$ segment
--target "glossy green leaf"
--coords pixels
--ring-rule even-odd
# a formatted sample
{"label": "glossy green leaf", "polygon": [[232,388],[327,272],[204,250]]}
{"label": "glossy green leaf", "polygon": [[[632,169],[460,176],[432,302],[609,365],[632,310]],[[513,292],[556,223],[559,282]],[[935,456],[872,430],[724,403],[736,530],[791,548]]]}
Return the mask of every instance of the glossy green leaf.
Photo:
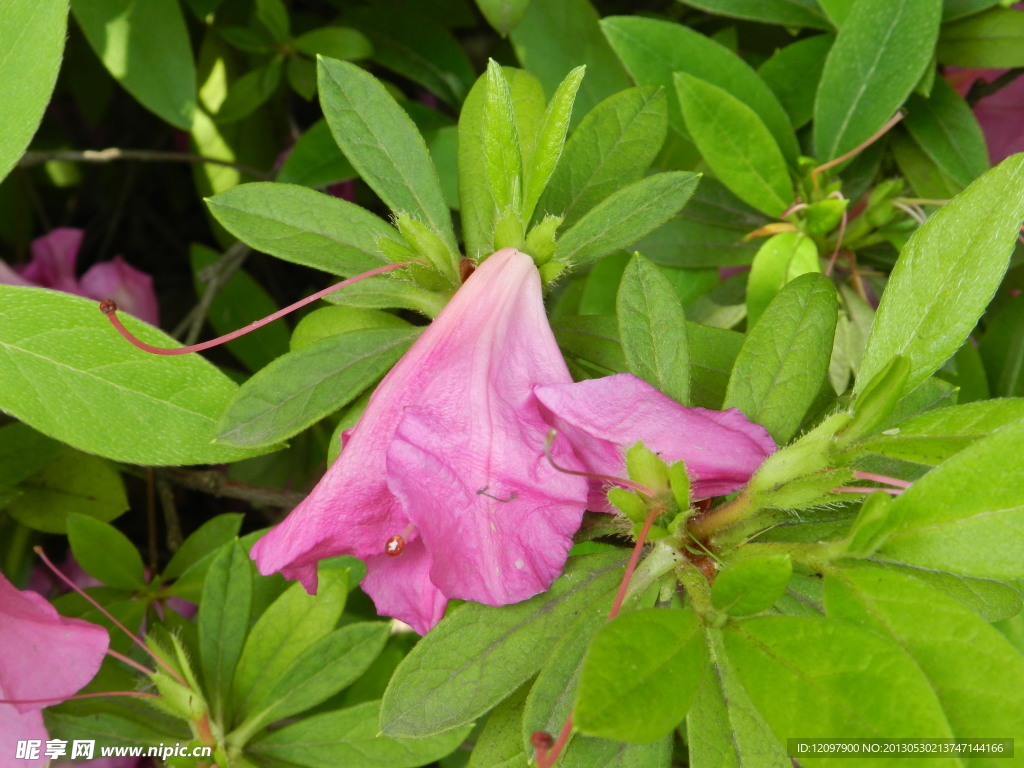
{"label": "glossy green leaf", "polygon": [[231,688],[248,630],[253,597],[253,578],[254,566],[247,551],[235,540],[221,549],[207,571],[203,585],[197,620],[201,668],[205,682],[204,690],[216,716],[220,718],[229,714]]}
{"label": "glossy green leaf", "polygon": [[701,176],[691,172],[674,171],[652,175],[623,188],[596,205],[558,239],[555,258],[577,268],[591,264],[603,257],[636,241],[663,223],[682,208],[690,198]]}
{"label": "glossy green leaf", "polygon": [[[726,627],[723,632],[728,658],[751,700],[781,742],[799,733],[799,738],[849,738],[853,732],[860,738],[919,738],[926,732],[929,738],[948,738],[952,735],[932,689],[916,664],[895,642],[847,622],[804,617],[757,617]],[[906,761],[872,756],[871,766],[899,766]],[[935,759],[936,768],[959,765],[955,759]],[[891,695],[893,690],[901,691],[898,697]]]}
{"label": "glossy green leaf", "polygon": [[918,229],[904,248],[892,272],[876,316],[855,387],[857,392],[897,354],[910,358],[912,367],[906,389],[911,390],[934,372],[965,341],[993,295],[1007,267],[1024,213],[1024,155],[1013,156],[983,175]]}
{"label": "glossy green leaf", "polygon": [[600,32],[598,15],[589,0],[561,0],[556,3],[539,0],[532,3],[520,23],[511,34],[512,45],[522,66],[538,77],[547,93],[552,93],[571,70],[580,65],[587,66],[587,75],[577,95],[579,114],[584,114],[609,96],[630,86],[629,78]]}
{"label": "glossy green leaf", "polygon": [[489,24],[504,37],[519,24],[529,7],[532,0],[476,0],[477,6]]}
{"label": "glossy green leaf", "polygon": [[144,589],[146,585],[145,569],[139,552],[125,535],[109,524],[84,515],[72,513],[67,517],[67,532],[72,551],[79,565],[90,575],[109,587],[132,591]]}
{"label": "glossy green leaf", "polygon": [[0,103],[4,104],[3,115],[0,119],[0,179],[6,176],[28,146],[38,127],[53,90],[61,63],[66,36],[68,7],[68,0],[13,0],[4,7],[4,23],[0,25],[0,48],[4,53],[0,63]]}
{"label": "glossy green leaf", "polygon": [[318,188],[355,178],[357,174],[334,140],[326,121],[321,118],[307,129],[296,141],[278,173],[277,180],[282,183],[289,183]]}
{"label": "glossy green leaf", "polygon": [[16,487],[19,493],[6,509],[8,515],[31,529],[51,533],[66,533],[69,515],[73,513],[99,521],[110,521],[128,510],[129,504],[120,474],[108,461],[58,444],[56,456],[40,470],[19,482]]}
{"label": "glossy green leaf", "polygon": [[942,593],[914,579],[883,570],[858,568],[833,571],[826,579],[826,603],[829,615],[850,621],[890,637],[910,654],[927,679],[941,705],[954,736],[962,739],[975,738],[981,733],[1001,734],[1000,738],[1021,738],[1024,734],[1024,724],[1018,714],[1024,710],[1024,658],[999,632],[980,617]]}
{"label": "glossy green leaf", "polygon": [[815,97],[827,55],[836,39],[831,35],[817,35],[797,41],[779,49],[758,68],[758,75],[770,88],[789,117],[794,128],[799,128],[807,124],[813,117]]}
{"label": "glossy green leaf", "polygon": [[[212,445],[216,422],[238,388],[222,373],[199,355],[167,357],[149,354],[128,344],[110,325],[94,301],[43,289],[0,286],[0,408],[36,429],[81,450],[116,460],[145,465],[216,463],[237,460],[257,452]],[[176,340],[122,312],[121,322],[143,341],[159,346],[177,346]]]}
{"label": "glossy green leaf", "polygon": [[1024,569],[1019,554],[1024,544],[1024,466],[1019,460],[1019,447],[1024,439],[1024,421],[1017,421],[964,449],[916,482],[895,501],[889,534],[876,557],[885,560],[952,571],[978,577],[1003,579],[1024,577]]}
{"label": "glossy green leaf", "polygon": [[726,656],[720,630],[708,629],[705,633],[712,667],[704,679],[687,717],[686,726],[690,765],[694,768],[742,768],[747,765],[768,768],[791,768],[792,762],[783,746],[774,736],[763,718],[754,706]]}
{"label": "glossy green leaf", "polygon": [[293,674],[305,654],[334,629],[344,609],[349,586],[347,569],[320,569],[317,594],[309,595],[302,584],[295,582],[264,611],[250,631],[239,659],[232,687],[232,699],[236,712],[247,718],[273,704],[272,693],[282,694],[282,689],[288,688],[288,675]]}
{"label": "glossy green leaf", "polygon": [[629,371],[651,384],[680,403],[687,404],[689,400],[689,369],[685,313],[673,286],[658,267],[637,253],[626,268],[618,291],[617,312],[621,343]]}
{"label": "glossy green leaf", "polygon": [[772,91],[750,66],[732,51],[714,40],[679,24],[636,16],[608,17],[601,22],[603,32],[635,81],[641,85],[659,85],[665,88],[669,101],[669,118],[672,125],[683,134],[694,130],[681,120],[680,107],[673,75],[683,73],[725,91],[755,113],[789,162],[795,163],[799,150],[790,120]]}
{"label": "glossy green leaf", "polygon": [[345,276],[350,276],[384,265],[388,261],[377,246],[377,241],[383,239],[402,246],[404,240],[395,229],[368,211],[348,202],[298,185],[260,182],[242,185],[207,199],[207,204],[218,221],[234,235],[254,248],[291,262]]}
{"label": "glossy green leaf", "polygon": [[568,228],[596,204],[624,185],[640,179],[656,156],[664,141],[667,129],[666,91],[653,87],[627,89],[606,99],[585,116],[570,138],[538,205],[538,212],[564,216],[562,228]]}
{"label": "glossy green leaf", "polygon": [[391,96],[380,81],[354,64],[320,57],[318,86],[325,117],[335,139],[360,176],[395,213],[406,213],[430,226],[453,253],[457,252],[449,212],[434,165],[421,135],[406,113]]}
{"label": "glossy green leaf", "polygon": [[205,522],[182,542],[162,571],[163,579],[175,579],[198,562],[220,548],[237,535],[242,523],[243,515],[239,513],[228,513],[218,515]]}
{"label": "glossy green leaf", "polygon": [[814,0],[682,0],[688,5],[713,13],[749,20],[796,27],[808,27],[826,29],[830,28],[830,22]]}
{"label": "glossy green leaf", "polygon": [[178,1],[172,0],[71,0],[71,10],[90,45],[111,75],[139,102],[169,124],[183,130],[191,129],[196,103],[196,70],[187,28]]}
{"label": "glossy green leaf", "polygon": [[939,63],[959,66],[985,68],[1024,67],[1024,12],[1019,9],[996,8],[943,27],[935,53]]}
{"label": "glossy green leaf", "polygon": [[609,599],[623,572],[624,559],[618,552],[571,558],[561,577],[554,582],[550,590],[522,603],[498,608],[468,603],[451,614],[421,640],[396,671],[382,701],[381,730],[391,736],[421,737],[441,733],[472,721],[506,697],[540,668],[550,651],[570,628],[586,613],[606,613]]}
{"label": "glossy green leaf", "polygon": [[453,751],[466,737],[470,728],[462,728],[423,738],[405,738],[382,735],[378,726],[380,702],[372,701],[345,709],[317,714],[261,736],[247,746],[246,750],[260,765],[265,758],[272,765],[306,766],[313,768],[413,768],[429,764]]}
{"label": "glossy green leaf", "polygon": [[748,326],[752,327],[781,288],[791,280],[802,274],[821,271],[817,248],[812,240],[797,233],[780,233],[769,238],[760,248],[754,258],[748,280],[746,297]]}
{"label": "glossy green leaf", "polygon": [[687,127],[702,155],[720,181],[741,199],[769,216],[779,216],[792,203],[793,189],[782,153],[764,124],[754,111],[723,89],[680,72],[675,77],[676,90]]}
{"label": "glossy green leaf", "polygon": [[344,406],[384,375],[406,351],[420,331],[414,328],[378,328],[352,331],[317,341],[298,351],[282,355],[243,384],[222,417],[217,438],[218,442],[236,446],[271,446],[294,435]]}
{"label": "glossy green leaf", "polygon": [[928,100],[914,93],[907,101],[907,115],[903,124],[917,144],[936,164],[947,175],[963,188],[989,169],[988,154],[983,134],[968,104],[944,79],[938,77]]}
{"label": "glossy green leaf", "polygon": [[785,591],[792,573],[792,562],[787,554],[762,557],[741,559],[727,565],[716,577],[711,590],[711,600],[715,608],[732,616],[748,616],[767,610],[778,600]]}
{"label": "glossy green leaf", "polygon": [[646,742],[656,740],[670,733],[686,715],[705,674],[707,656],[699,618],[691,609],[677,610],[646,609],[624,614],[602,627],[596,634],[586,654],[581,672],[574,715],[574,725],[583,733],[629,742]]}
{"label": "glossy green leaf", "polygon": [[751,420],[766,427],[780,446],[796,434],[803,416],[817,395],[826,374],[832,349],[837,313],[836,293],[831,281],[822,274],[801,275],[788,283],[773,299],[756,325],[748,333],[731,375],[725,401],[725,408],[738,407]]}
{"label": "glossy green leaf", "polygon": [[814,112],[814,145],[816,158],[822,162],[836,158],[865,142],[889,120],[911,92],[931,62],[941,16],[941,0],[920,0],[910,3],[894,3],[889,0],[859,0],[856,8],[840,31],[826,61],[819,85]]}
{"label": "glossy green leaf", "polygon": [[992,394],[999,396],[1024,396],[1024,300],[1015,298],[1004,306],[994,317],[986,330],[980,345],[980,352],[988,377],[992,384]]}

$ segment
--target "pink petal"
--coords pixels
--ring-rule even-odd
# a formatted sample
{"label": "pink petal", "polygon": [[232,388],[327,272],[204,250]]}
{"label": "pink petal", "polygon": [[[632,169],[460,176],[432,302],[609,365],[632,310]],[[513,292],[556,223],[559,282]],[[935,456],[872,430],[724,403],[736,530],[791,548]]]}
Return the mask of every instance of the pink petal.
{"label": "pink petal", "polygon": [[[765,428],[751,422],[738,410],[717,411],[682,406],[644,381],[630,374],[617,375],[561,386],[541,386],[536,388],[538,398],[553,414],[556,427],[591,472],[625,477],[624,452],[639,440],[669,463],[679,460],[685,461],[695,498],[713,497],[738,490],[776,447]],[[601,511],[612,511],[605,500]]]}
{"label": "pink petal", "polygon": [[36,284],[27,279],[9,266],[2,260],[0,260],[0,284],[27,287],[32,287]]}
{"label": "pink petal", "polygon": [[[106,629],[78,619],[63,617],[43,598],[34,592],[17,590],[0,574],[0,687],[7,698],[21,700],[53,699],[53,704],[64,700],[85,686],[97,673],[108,648],[109,638]],[[14,705],[22,713],[42,708],[44,704]]]}
{"label": "pink petal", "polygon": [[39,286],[75,294],[82,295],[81,288],[75,275],[76,258],[84,236],[84,230],[69,228],[56,228],[46,235],[33,240],[31,247],[32,259],[21,271],[22,277]]}
{"label": "pink petal", "polygon": [[155,325],[159,324],[158,304],[151,276],[132,267],[118,255],[111,261],[94,264],[81,278],[81,294],[97,300],[112,298],[119,308],[148,323]]}
{"label": "pink petal", "polygon": [[365,592],[373,599],[379,615],[391,616],[407,623],[419,634],[424,634],[443,617],[449,599],[430,580],[431,557],[421,540],[413,540],[406,543],[402,554],[396,557],[383,554],[378,554],[365,558],[367,574],[361,585]]}
{"label": "pink petal", "polygon": [[[40,767],[47,765],[45,754],[45,745],[50,736],[45,727],[41,710],[35,709],[21,713],[12,705],[0,704],[0,766]],[[34,760],[16,759],[18,741],[40,741],[38,758]],[[0,699],[11,697],[0,687]]]}

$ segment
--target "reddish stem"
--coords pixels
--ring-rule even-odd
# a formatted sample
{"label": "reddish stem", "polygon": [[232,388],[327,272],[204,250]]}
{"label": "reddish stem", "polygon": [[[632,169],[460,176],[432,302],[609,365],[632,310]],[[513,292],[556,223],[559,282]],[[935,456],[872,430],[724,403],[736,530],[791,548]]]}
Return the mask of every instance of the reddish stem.
{"label": "reddish stem", "polygon": [[124,338],[137,347],[152,354],[167,355],[180,355],[203,351],[234,339],[253,331],[298,309],[316,301],[333,292],[359,281],[407,266],[412,262],[401,262],[380,267],[347,279],[292,304],[270,315],[232,332],[209,341],[178,348],[165,348],[155,347],[140,340],[125,328],[117,316],[117,306],[111,299],[104,299],[100,304],[100,309],[108,318],[113,326]]}
{"label": "reddish stem", "polygon": [[858,479],[881,483],[903,489],[909,488],[913,485],[911,482],[888,476],[874,473],[855,471],[852,475]]}

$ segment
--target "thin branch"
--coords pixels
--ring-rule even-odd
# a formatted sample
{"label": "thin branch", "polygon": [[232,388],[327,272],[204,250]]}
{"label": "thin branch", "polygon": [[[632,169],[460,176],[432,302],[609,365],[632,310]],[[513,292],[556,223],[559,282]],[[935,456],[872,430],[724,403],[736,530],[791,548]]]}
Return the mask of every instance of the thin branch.
{"label": "thin branch", "polygon": [[225,473],[215,470],[191,470],[179,468],[165,468],[157,470],[158,475],[177,485],[206,493],[213,496],[238,499],[256,504],[267,505],[284,509],[292,509],[305,499],[306,494],[257,486],[230,480]]}
{"label": "thin branch", "polygon": [[253,168],[247,165],[205,156],[170,151],[125,149],[114,147],[100,150],[63,150],[45,151],[31,150],[24,153],[19,163],[19,167],[29,167],[52,161],[94,163],[107,163],[117,161],[176,162],[195,164],[199,163],[217,165],[234,169],[254,178],[262,180],[272,180],[273,174]]}
{"label": "thin branch", "polygon": [[185,334],[181,341],[188,347],[196,342],[213,301],[228,281],[244,262],[252,250],[244,243],[238,241],[227,248],[217,261],[202,269],[198,276],[206,284],[198,302],[172,333],[173,337],[178,338]]}

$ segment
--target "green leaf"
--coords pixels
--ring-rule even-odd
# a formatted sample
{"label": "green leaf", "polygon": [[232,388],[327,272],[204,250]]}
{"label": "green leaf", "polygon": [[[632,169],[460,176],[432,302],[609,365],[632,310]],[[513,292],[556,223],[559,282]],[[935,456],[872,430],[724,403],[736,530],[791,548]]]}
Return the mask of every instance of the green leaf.
{"label": "green leaf", "polygon": [[617,311],[621,343],[629,370],[685,406],[689,400],[689,377],[685,314],[674,287],[656,265],[636,253],[627,266],[618,290]]}
{"label": "green leaf", "polygon": [[907,385],[908,392],[933,373],[964,342],[991,299],[1006,269],[1024,213],[1024,154],[1012,156],[989,171],[932,216],[910,239],[897,261],[883,295],[854,389],[858,391],[897,354],[910,358],[912,369]]}
{"label": "green leaf", "polygon": [[204,690],[219,721],[224,722],[231,712],[225,711],[229,705],[232,684],[247,635],[253,596],[253,564],[248,554],[236,540],[222,547],[206,574],[197,618],[201,669],[205,681]]}
{"label": "green leaf", "polygon": [[962,17],[972,15],[997,5],[1007,5],[1003,0],[944,0],[943,5],[943,20],[948,21]]}
{"label": "green leaf", "polygon": [[712,668],[705,677],[687,717],[686,726],[690,765],[694,768],[742,768],[747,765],[762,768],[791,768],[792,762],[781,743],[776,739],[741,684],[726,655],[720,630],[706,629],[705,633]]}
{"label": "green leaf", "polygon": [[296,141],[277,175],[277,181],[317,188],[355,178],[357,174],[336,143],[325,120],[320,119],[307,129]]}
{"label": "green leaf", "polygon": [[[1024,544],[1024,467],[1018,459],[1021,442],[1024,437],[1024,421],[1017,421],[964,449],[922,478],[895,500],[889,526],[890,532],[876,557],[883,560],[946,570],[984,578],[1023,578],[1024,571],[1019,554]],[[995,473],[998,481],[985,480]]]}
{"label": "green leaf", "polygon": [[927,155],[909,135],[896,131],[889,138],[888,147],[899,169],[917,196],[926,199],[948,199],[957,195],[963,188],[942,171],[932,158]]}
{"label": "green leaf", "polygon": [[823,29],[830,29],[830,22],[814,0],[682,0],[688,5],[713,13],[772,24],[799,27],[809,27]]}
{"label": "green leaf", "polygon": [[504,37],[518,25],[529,8],[531,0],[476,0],[477,6],[489,24]]}
{"label": "green leaf", "polygon": [[1024,396],[1024,310],[1024,301],[1016,298],[1006,304],[995,316],[987,328],[980,345],[980,353],[987,374],[992,383],[993,394],[1000,396]]}
{"label": "green leaf", "polygon": [[938,465],[1002,427],[1024,420],[1024,399],[1008,399],[988,400],[943,408],[927,412],[858,444],[856,449],[898,459],[931,465]]}
{"label": "green leaf", "polygon": [[163,570],[162,575],[165,580],[177,578],[196,563],[209,556],[237,536],[242,523],[243,515],[239,513],[227,513],[218,515],[205,522],[183,541]]}
{"label": "green leaf", "polygon": [[704,675],[707,656],[700,621],[692,610],[645,609],[625,614],[608,623],[597,632],[587,652],[581,672],[573,723],[581,732],[622,741],[641,742],[653,741],[670,733],[686,715]]}
{"label": "green leaf", "polygon": [[570,742],[559,764],[561,768],[636,768],[668,768],[672,767],[673,737],[667,737],[650,743],[640,744],[632,744],[577,735]]}
{"label": "green leaf", "polygon": [[26,149],[35,134],[54,88],[61,62],[66,37],[68,0],[13,0],[4,7],[4,22],[0,27],[0,51],[4,52],[0,65],[0,102],[5,106],[0,120],[0,180],[7,175]]}
{"label": "green leaf", "polygon": [[965,187],[989,169],[988,153],[982,131],[967,102],[942,78],[937,78],[929,98],[924,98],[916,94],[911,95],[906,104],[907,114],[903,124],[918,145],[936,164],[940,170],[952,179],[961,187]]}
{"label": "green leaf", "polygon": [[356,60],[370,57],[373,53],[373,47],[365,35],[353,28],[338,26],[326,26],[311,30],[295,38],[294,45],[297,50],[313,58],[319,55],[342,60]]}
{"label": "green leaf", "polygon": [[939,63],[959,66],[985,68],[1010,68],[1024,66],[1024,13],[1017,9],[995,8],[984,13],[972,16],[961,21],[943,26],[935,53]]}
{"label": "green leaf", "polygon": [[766,427],[778,444],[782,445],[795,435],[804,415],[817,395],[826,374],[831,353],[837,314],[837,301],[834,287],[828,278],[818,273],[799,276],[787,284],[772,301],[756,325],[748,333],[730,377],[724,408],[738,407],[751,420]]}
{"label": "green leaf", "polygon": [[564,216],[562,227],[568,228],[596,204],[624,185],[639,180],[653,161],[664,142],[667,128],[666,92],[658,87],[629,88],[604,100],[582,119],[570,138],[538,205],[538,212]]}
{"label": "green leaf", "polygon": [[187,130],[191,129],[196,103],[196,71],[186,25],[178,1],[172,0],[72,0],[71,9],[88,42],[113,78],[145,107],[176,128]]}
{"label": "green leaf", "polygon": [[547,108],[537,133],[536,145],[524,162],[524,194],[522,218],[524,222],[530,221],[536,206],[561,157],[575,98],[585,73],[585,66],[576,68],[569,73],[556,90]]}
{"label": "green leaf", "polygon": [[721,88],[683,73],[675,74],[675,86],[687,127],[702,155],[717,177],[738,197],[769,216],[778,216],[791,204],[794,195],[785,160],[776,142],[756,113],[746,105]]}
{"label": "green leaf", "polygon": [[389,94],[381,82],[357,66],[346,62],[320,57],[318,61],[318,84],[323,111],[334,138],[360,176],[395,213],[405,213],[429,225],[454,254],[457,250],[449,212],[434,165],[421,135],[406,113]]}
{"label": "green leaf", "polygon": [[749,276],[746,301],[748,327],[753,327],[770,302],[784,285],[799,275],[821,271],[817,248],[812,240],[798,233],[780,233],[771,237],[761,246],[754,258]]}
{"label": "green leaf", "polygon": [[[782,742],[798,733],[801,738],[849,738],[853,732],[860,738],[919,738],[926,732],[929,738],[949,738],[952,734],[927,680],[913,661],[895,642],[847,622],[817,618],[768,616],[748,619],[726,627],[723,632],[728,659],[754,705]],[[900,765],[905,761],[880,758],[871,758],[871,766]],[[892,696],[892,690],[900,690],[899,697]]]}
{"label": "green leaf", "polygon": [[384,239],[398,245],[405,245],[404,240],[393,227],[361,207],[298,185],[264,182],[241,185],[208,199],[206,204],[220,223],[234,235],[254,248],[289,261],[344,276],[350,276],[382,266],[388,262],[376,243]]}
{"label": "green leaf", "polygon": [[560,578],[555,581],[549,591],[521,603],[497,608],[475,604],[462,605],[422,639],[397,669],[382,701],[381,730],[391,736],[425,737],[467,724],[490,709],[537,671],[560,638],[585,614],[606,612],[609,597],[620,579],[625,559],[618,552],[571,558]]}
{"label": "green leaf", "polygon": [[14,486],[37,474],[63,454],[67,449],[58,442],[52,440],[24,424],[13,422],[0,428],[0,486]]}
{"label": "green leaf", "polygon": [[999,733],[1004,738],[1021,738],[1024,734],[1024,725],[1018,713],[1024,711],[1024,658],[995,628],[951,598],[917,580],[879,569],[857,568],[832,571],[825,581],[826,604],[829,615],[850,621],[890,637],[910,654],[927,679],[942,707],[955,738],[976,738],[979,733]]}
{"label": "green leaf", "polygon": [[67,529],[69,541],[76,560],[86,572],[106,585],[118,589],[134,591],[146,588],[145,569],[139,552],[127,537],[111,525],[81,514],[71,513],[67,518]]}
{"label": "green leaf", "polygon": [[596,365],[612,373],[626,372],[627,368],[619,337],[619,332],[616,315],[596,316],[566,316],[551,324],[557,342],[564,353]]}
{"label": "green leaf", "polygon": [[[486,137],[484,118],[488,95],[486,76],[481,76],[473,87],[466,99],[459,117],[458,132],[458,160],[460,207],[466,255],[477,261],[493,252],[493,238],[497,209],[488,173],[487,159],[485,155]],[[543,89],[537,79],[529,73],[508,67],[502,67],[501,72],[506,79],[511,97],[516,130],[521,150],[530,146],[535,134],[535,125],[539,123],[544,111],[545,99]]]}
{"label": "green leaf", "polygon": [[635,81],[641,85],[660,85],[667,91],[669,102],[669,120],[675,129],[686,136],[688,126],[682,122],[674,77],[674,73],[681,73],[723,90],[754,112],[767,129],[788,162],[795,164],[799,150],[793,128],[785,111],[771,90],[750,66],[734,52],[723,45],[680,24],[635,16],[608,17],[601,22],[602,30]]}
{"label": "green leaf", "polygon": [[250,115],[270,98],[277,89],[280,82],[284,67],[283,59],[276,57],[263,64],[250,70],[230,83],[227,95],[214,116],[218,123],[227,123],[237,121]]}
{"label": "green leaf", "polygon": [[364,673],[383,648],[389,634],[389,624],[382,622],[362,622],[347,625],[322,637],[303,651],[280,677],[274,686],[263,691],[263,696],[248,699],[245,703],[246,711],[250,713],[239,730],[245,733],[254,733],[263,726],[304,711],[326,700],[349,685]]}
{"label": "green leaf", "polygon": [[[109,324],[93,301],[45,289],[0,286],[0,408],[36,429],[81,450],[121,461],[144,465],[166,465],[227,462],[250,456],[258,452],[211,445],[217,420],[238,388],[221,372],[200,356],[154,356],[127,343]],[[158,330],[121,313],[122,323],[143,341],[159,346],[177,346],[177,342]]]}
{"label": "green leaf", "polygon": [[835,40],[833,35],[813,35],[779,49],[758,68],[758,75],[772,91],[788,115],[794,128],[799,128],[809,123],[813,116],[815,96],[827,55]]}
{"label": "green leaf", "polygon": [[814,117],[814,142],[816,159],[822,162],[836,158],[862,144],[881,128],[904,102],[931,62],[941,15],[941,0],[921,0],[911,3],[894,3],[889,0],[858,0],[856,10],[842,27],[827,58],[817,92]]}
{"label": "green leaf", "polygon": [[522,184],[523,160],[514,113],[511,91],[499,65],[492,59],[488,64],[486,75],[486,99],[483,112],[483,154],[491,195],[499,218],[509,209],[513,215],[520,215],[522,208]]}
{"label": "green leaf", "polygon": [[411,329],[411,324],[394,314],[378,310],[336,306],[316,309],[303,317],[292,332],[290,345],[292,351],[299,351],[318,341],[336,336],[343,333],[373,328],[394,328]]}
{"label": "green leaf", "polygon": [[767,610],[780,598],[785,591],[792,574],[792,562],[787,554],[741,559],[727,565],[716,577],[712,585],[711,598],[714,607],[732,616],[748,616]]}
{"label": "green leaf", "polygon": [[413,768],[429,764],[453,751],[468,735],[470,728],[461,728],[424,738],[403,738],[380,734],[378,726],[380,703],[374,700],[349,708],[315,715],[261,736],[246,747],[246,753],[251,754],[258,765],[264,760],[273,765],[306,766],[313,768]]}
{"label": "green leaf", "polygon": [[538,77],[547,93],[553,93],[569,71],[580,65],[586,65],[587,75],[576,98],[582,114],[586,113],[602,100],[632,85],[621,65],[601,34],[599,26],[599,16],[589,0],[561,0],[555,3],[540,1],[531,3],[521,22],[511,34],[512,45],[522,66]]}
{"label": "green leaf", "polygon": [[690,172],[675,171],[654,174],[621,189],[596,205],[557,240],[555,258],[576,268],[591,264],[605,256],[636,241],[662,224],[683,207],[692,195],[701,175]]}
{"label": "green leaf", "polygon": [[388,371],[409,347],[420,332],[418,328],[376,328],[353,331],[319,340],[299,350],[285,354],[260,371],[239,388],[237,395],[225,411],[219,426],[217,442],[239,447],[271,446],[294,435],[349,403]]}
{"label": "green leaf", "polygon": [[[66,533],[68,517],[73,513],[99,521],[110,521],[125,512],[129,506],[122,480],[117,470],[106,460],[58,444],[55,457],[35,474],[19,482],[16,487],[20,494],[5,508],[8,515],[29,528],[49,533]],[[15,466],[26,468],[20,456]],[[30,457],[27,463],[34,463]]]}
{"label": "green leaf", "polygon": [[523,709],[527,694],[531,688],[530,683],[526,683],[489,713],[485,724],[476,741],[469,759],[468,768],[529,768],[530,763],[528,754],[523,745],[522,734]]}

